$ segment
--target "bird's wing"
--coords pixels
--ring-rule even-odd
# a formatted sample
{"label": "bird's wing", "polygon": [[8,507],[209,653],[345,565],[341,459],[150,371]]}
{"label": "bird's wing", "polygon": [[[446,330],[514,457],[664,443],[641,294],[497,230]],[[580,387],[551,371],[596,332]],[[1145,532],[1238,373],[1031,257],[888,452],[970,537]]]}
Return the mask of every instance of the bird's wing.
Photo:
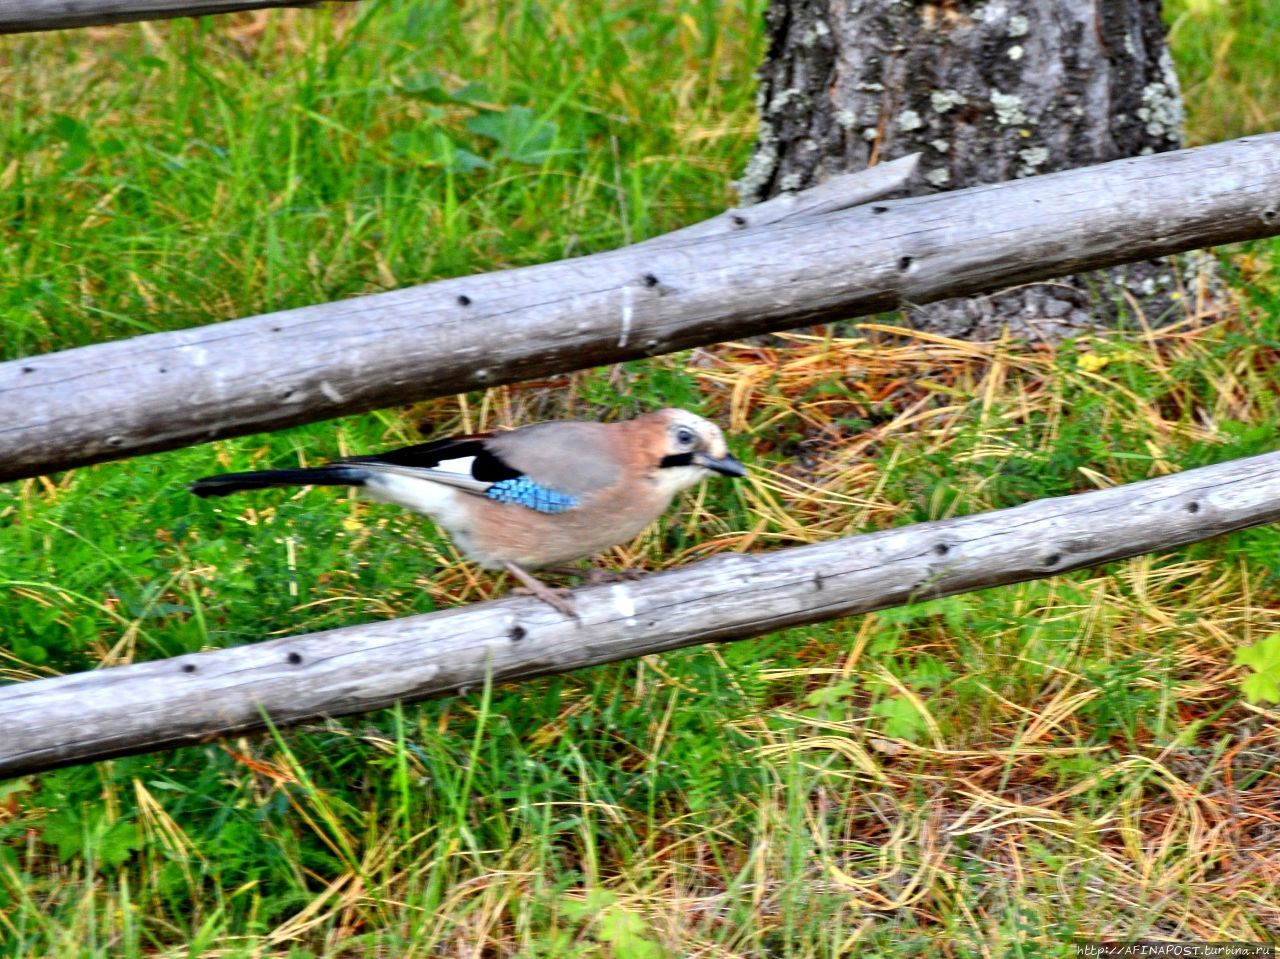
{"label": "bird's wing", "polygon": [[484,441],[485,449],[538,485],[577,498],[585,497],[615,485],[623,476],[624,461],[616,442],[618,438],[615,430],[607,424],[583,421],[552,421],[496,434]]}
{"label": "bird's wing", "polygon": [[376,454],[338,459],[335,464],[359,466],[372,471],[433,481],[481,495],[485,494],[495,483],[518,478],[522,474],[504,463],[484,447],[490,434],[477,434],[449,438],[386,451]]}
{"label": "bird's wing", "polygon": [[486,454],[485,443],[491,434],[476,434],[449,438],[389,450],[374,454],[343,458],[331,461],[335,464],[399,466],[409,469],[431,470],[470,475],[479,468],[475,479],[493,481],[518,474]]}
{"label": "bird's wing", "polygon": [[[485,434],[456,437],[393,450],[374,455],[341,459],[336,463],[355,465],[380,473],[389,473],[444,484],[500,502],[511,503],[546,513],[558,513],[577,506],[583,491],[577,478],[560,469],[547,469],[558,457],[537,452],[538,444],[525,443],[507,444],[498,441],[547,426],[575,425],[571,424],[540,424],[497,435]],[[562,478],[572,489],[565,489],[561,483]]]}

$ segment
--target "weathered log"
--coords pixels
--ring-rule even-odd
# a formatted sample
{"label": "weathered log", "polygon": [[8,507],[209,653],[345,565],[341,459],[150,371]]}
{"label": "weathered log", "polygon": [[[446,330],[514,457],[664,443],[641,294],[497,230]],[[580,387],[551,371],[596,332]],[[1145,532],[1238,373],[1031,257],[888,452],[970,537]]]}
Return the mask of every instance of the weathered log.
{"label": "weathered log", "polygon": [[1280,234],[1280,134],[1270,134],[937,195],[889,200],[724,235],[622,249],[572,260],[441,281],[408,289],[86,347],[0,364],[0,480],[286,426],[771,331],[887,310],[1210,245]]}
{"label": "weathered log", "polygon": [[838,174],[805,190],[779,194],[761,202],[730,210],[709,219],[632,245],[629,249],[650,248],[659,245],[675,245],[692,239],[717,236],[768,226],[790,219],[819,216],[855,207],[900,191],[914,176],[920,162],[920,154],[916,153],[852,173]]}
{"label": "weathered log", "polygon": [[704,643],[756,636],[790,626],[861,613],[918,600],[1039,578],[1212,537],[1236,529],[1280,520],[1280,453],[1272,453],[1113,488],[1035,502],[1009,509],[894,529],[821,544],[752,555],[726,554],[634,583],[579,589],[573,594],[581,621],[564,617],[536,599],[510,598],[424,615],[162,660],[0,687],[0,776],[13,776],[75,763],[189,744],[262,727],[264,715],[280,726],[452,693],[486,682],[523,679]]}
{"label": "weathered log", "polygon": [[256,9],[315,6],[319,0],[3,0],[0,4],[0,34],[8,34],[66,29],[135,21],[191,17]]}

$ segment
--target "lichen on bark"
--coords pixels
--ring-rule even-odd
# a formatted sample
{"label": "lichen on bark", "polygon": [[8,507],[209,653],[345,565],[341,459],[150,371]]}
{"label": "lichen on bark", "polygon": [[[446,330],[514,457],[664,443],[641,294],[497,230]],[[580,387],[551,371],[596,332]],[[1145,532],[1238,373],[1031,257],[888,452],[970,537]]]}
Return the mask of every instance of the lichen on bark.
{"label": "lichen on bark", "polygon": [[[924,159],[910,193],[937,192],[1178,148],[1182,141],[1182,103],[1157,0],[938,0],[772,0],[765,16],[769,49],[760,73],[760,129],[756,149],[737,187],[745,203],[809,186],[836,174],[919,151]],[[1136,303],[1152,324],[1184,315],[1185,266],[1161,260],[984,297],[950,301],[908,310],[912,324],[950,335],[988,337],[1006,330],[1055,339],[1084,328],[1112,324]]]}

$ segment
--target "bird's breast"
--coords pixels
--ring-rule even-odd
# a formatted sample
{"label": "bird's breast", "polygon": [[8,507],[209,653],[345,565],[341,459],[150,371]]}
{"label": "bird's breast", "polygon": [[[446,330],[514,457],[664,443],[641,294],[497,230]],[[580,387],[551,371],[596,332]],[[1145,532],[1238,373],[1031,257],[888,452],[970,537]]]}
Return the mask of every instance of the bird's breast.
{"label": "bird's breast", "polygon": [[612,492],[587,499],[581,506],[556,514],[540,513],[522,506],[484,501],[483,508],[474,509],[469,531],[470,557],[484,566],[497,567],[508,561],[530,568],[561,564],[588,557],[635,538],[647,528],[669,505],[671,496],[653,491]]}

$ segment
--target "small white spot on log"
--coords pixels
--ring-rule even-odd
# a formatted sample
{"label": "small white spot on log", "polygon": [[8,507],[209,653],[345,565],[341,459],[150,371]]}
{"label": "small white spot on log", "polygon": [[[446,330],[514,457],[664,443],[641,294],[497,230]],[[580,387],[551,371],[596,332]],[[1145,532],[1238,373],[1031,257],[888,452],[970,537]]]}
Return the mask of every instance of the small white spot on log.
{"label": "small white spot on log", "polygon": [[345,398],[328,380],[322,380],[320,384],[320,390],[326,398],[335,403],[343,403]]}
{"label": "small white spot on log", "polygon": [[1007,51],[1007,55],[1011,60],[1016,62],[1021,60],[1023,57],[1025,52],[1023,47],[1019,45],[1015,45]]}
{"label": "small white spot on log", "polygon": [[190,355],[192,366],[201,367],[205,365],[207,361],[207,349],[201,346],[192,346],[191,345],[181,347],[182,350]]}
{"label": "small white spot on log", "polygon": [[633,318],[633,287],[628,283],[622,287],[622,304],[620,334],[617,345],[619,349],[626,346],[628,342]]}
{"label": "small white spot on log", "polygon": [[635,616],[636,610],[635,603],[627,588],[624,584],[616,584],[610,588],[614,610],[623,617],[626,625],[635,625],[637,621]]}
{"label": "small white spot on log", "polygon": [[1011,38],[1016,38],[1026,35],[1029,31],[1029,22],[1027,17],[1022,15],[1015,15],[1010,18],[1007,30],[1007,35]]}

